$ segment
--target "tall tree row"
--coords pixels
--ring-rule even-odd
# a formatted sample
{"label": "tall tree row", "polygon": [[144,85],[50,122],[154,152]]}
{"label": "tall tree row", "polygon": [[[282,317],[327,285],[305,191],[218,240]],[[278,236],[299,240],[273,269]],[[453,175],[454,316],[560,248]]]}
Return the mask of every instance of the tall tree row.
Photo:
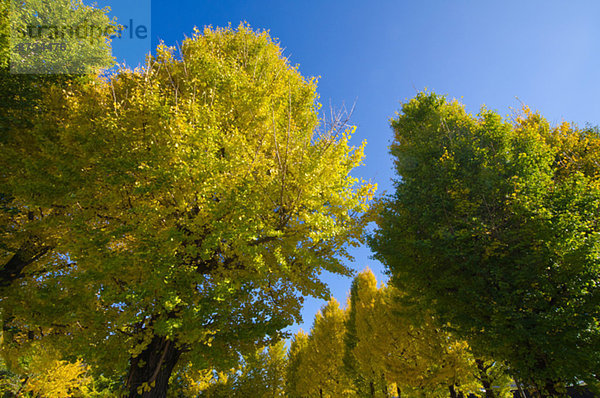
{"label": "tall tree row", "polygon": [[[369,269],[358,275],[353,282],[347,308],[342,311],[335,300],[330,301],[316,317],[309,336],[300,331],[292,341],[289,354],[287,392],[290,397],[430,397],[465,397],[469,394],[488,397],[508,397],[510,381],[499,364],[474,357],[467,343],[448,332],[429,314],[413,314],[400,306],[399,293],[394,287],[378,286],[374,275]],[[477,362],[485,363],[486,368],[479,369]]]}
{"label": "tall tree row", "polygon": [[286,396],[284,391],[286,383],[286,371],[288,367],[288,358],[285,345],[285,340],[278,341],[240,356],[239,361],[233,368],[221,370],[209,369],[195,370],[185,365],[176,370],[171,379],[172,386],[169,391],[168,398],[202,397],[207,398],[243,398],[247,397],[266,398],[273,398]]}

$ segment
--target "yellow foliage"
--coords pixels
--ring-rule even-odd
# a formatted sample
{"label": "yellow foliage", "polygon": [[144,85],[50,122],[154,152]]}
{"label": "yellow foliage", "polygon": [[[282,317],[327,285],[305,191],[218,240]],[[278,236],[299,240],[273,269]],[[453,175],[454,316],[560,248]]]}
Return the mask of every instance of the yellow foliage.
{"label": "yellow foliage", "polygon": [[395,390],[400,389],[404,397],[412,391],[427,392],[428,396],[433,396],[440,392],[447,394],[448,386],[458,386],[456,390],[469,391],[477,391],[479,387],[474,376],[475,372],[474,361],[466,342],[454,339],[450,334],[442,330],[430,315],[424,315],[422,321],[418,323],[401,314],[405,313],[399,304],[397,288],[382,286],[378,288],[376,278],[368,268],[356,277],[352,312],[356,336],[351,358],[356,362],[354,366],[358,371],[360,376],[372,383],[379,383],[382,376],[387,383],[387,388]]}
{"label": "yellow foliage", "polygon": [[313,327],[305,349],[305,354],[300,362],[299,371],[298,390],[302,396],[335,398],[339,397],[350,396],[352,392],[351,383],[344,372],[343,367],[344,340],[345,330],[344,324],[346,317],[344,311],[339,307],[338,303],[333,297],[322,310],[316,315]]}
{"label": "yellow foliage", "polygon": [[87,375],[88,367],[80,360],[73,363],[62,360],[49,359],[42,356],[36,357],[30,366],[30,375],[26,382],[24,391],[30,392],[36,397],[41,397],[64,398],[79,396],[84,396],[87,390],[87,385],[91,382],[91,378]]}

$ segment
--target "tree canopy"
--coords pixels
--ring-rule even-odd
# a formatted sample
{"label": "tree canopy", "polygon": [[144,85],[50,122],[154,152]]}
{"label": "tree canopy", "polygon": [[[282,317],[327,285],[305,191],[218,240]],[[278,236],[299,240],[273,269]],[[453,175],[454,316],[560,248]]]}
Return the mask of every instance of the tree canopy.
{"label": "tree canopy", "polygon": [[[395,136],[390,147],[396,170],[395,191],[370,208],[376,186],[351,175],[363,161],[365,144],[351,145],[354,128],[341,119],[321,121],[317,79],[304,77],[267,31],[253,30],[244,22],[237,27],[197,29],[176,48],[161,43],[141,68],[106,70],[113,65],[109,36],[119,29],[107,10],[85,5],[82,0],[2,0],[0,8],[0,394],[58,397],[314,397],[484,397],[509,397],[509,376],[539,398],[564,397],[569,386],[600,387],[600,128],[562,123],[555,126],[528,107],[508,118],[484,107],[473,116],[459,101],[423,91],[405,103],[391,123]],[[354,278],[345,309],[330,297],[322,272],[351,276],[349,247],[363,243],[365,226],[374,219],[378,225],[367,241],[391,277],[388,285],[378,285],[372,271],[363,271]],[[316,316],[310,333],[297,332],[286,355],[284,329],[299,320],[304,295],[330,300]]]}
{"label": "tree canopy", "polygon": [[600,330],[596,318],[598,310],[599,251],[600,169],[597,161],[600,138],[597,129],[581,128],[565,123],[553,127],[540,115],[526,108],[511,121],[484,107],[476,117],[466,112],[463,105],[432,93],[421,93],[402,106],[402,110],[392,122],[395,135],[391,149],[398,177],[395,193],[385,200],[378,220],[379,228],[370,240],[371,247],[392,273],[393,282],[413,305],[432,309],[478,352],[507,362],[516,377],[538,387],[541,393],[558,396],[565,382],[594,381],[597,375]]}
{"label": "tree canopy", "polygon": [[[285,58],[280,47],[266,34],[242,25],[237,29],[206,29],[183,42],[179,53],[161,44],[142,70],[121,70],[109,79],[95,79],[88,83],[49,87],[44,93],[45,112],[34,117],[32,128],[25,134],[9,134],[0,144],[0,191],[12,199],[6,217],[15,230],[21,229],[20,218],[27,216],[27,227],[53,244],[3,290],[3,308],[12,308],[7,327],[13,330],[36,330],[34,339],[60,345],[67,354],[82,357],[101,372],[124,372],[129,396],[162,396],[176,362],[181,358],[201,368],[225,366],[242,350],[278,333],[299,318],[300,294],[325,297],[328,289],[318,278],[322,270],[348,275],[349,271],[342,263],[346,245],[358,242],[365,222],[362,216],[375,189],[348,174],[363,160],[363,149],[349,146],[350,130],[343,126],[333,131],[320,130],[315,79],[307,80]],[[18,344],[9,333],[7,344]]]}

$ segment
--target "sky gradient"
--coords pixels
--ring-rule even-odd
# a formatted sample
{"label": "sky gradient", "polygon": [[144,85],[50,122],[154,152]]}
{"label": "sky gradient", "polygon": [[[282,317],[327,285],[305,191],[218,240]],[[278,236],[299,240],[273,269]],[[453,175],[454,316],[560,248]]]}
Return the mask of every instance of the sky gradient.
{"label": "sky gradient", "polygon": [[[350,123],[358,127],[353,140],[357,144],[367,139],[365,164],[353,175],[378,183],[378,195],[392,191],[393,170],[388,148],[392,135],[389,123],[401,104],[425,88],[461,100],[470,112],[477,113],[483,104],[505,116],[520,108],[522,103],[540,111],[552,124],[568,121],[580,124],[600,124],[600,3],[593,1],[495,1],[333,1],[151,0],[151,46],[153,50],[161,39],[168,45],[175,45],[191,34],[194,27],[236,25],[245,20],[252,28],[269,30],[272,37],[277,38],[293,64],[298,64],[303,76],[319,76],[318,92],[324,109],[356,106]],[[350,266],[357,271],[369,266],[380,280],[386,279],[382,265],[371,259],[368,247],[353,251],[356,259]],[[325,275],[333,294],[343,305],[349,290],[351,279]],[[314,315],[325,302],[308,298],[303,311],[304,323],[299,326],[306,330],[310,329]],[[133,67],[143,60],[138,55],[117,54]]]}

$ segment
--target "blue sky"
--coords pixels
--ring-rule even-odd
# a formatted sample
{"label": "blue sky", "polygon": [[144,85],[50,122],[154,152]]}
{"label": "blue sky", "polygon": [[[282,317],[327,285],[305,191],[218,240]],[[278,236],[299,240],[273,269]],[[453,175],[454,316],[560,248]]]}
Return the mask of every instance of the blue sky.
{"label": "blue sky", "polygon": [[[324,108],[356,105],[351,121],[357,128],[354,141],[367,140],[365,164],[354,175],[378,183],[380,193],[392,190],[392,161],[387,151],[392,136],[389,121],[399,109],[401,103],[426,88],[461,100],[475,114],[483,104],[505,115],[520,107],[522,102],[539,111],[553,123],[573,121],[579,124],[600,124],[600,3],[593,1],[419,1],[317,1],[151,0],[151,49],[162,39],[169,46],[181,42],[185,35],[191,36],[193,27],[237,25],[244,20],[257,29],[268,29],[273,37],[278,38],[286,54],[305,76],[320,76],[319,91]],[[385,278],[382,265],[370,259],[367,247],[354,251],[356,259],[350,266],[358,271],[369,265],[381,281]],[[325,279],[330,285],[333,296],[344,304],[351,279],[326,275]],[[308,298],[303,311],[305,331],[309,329],[314,315],[324,302]],[[116,49],[116,56],[134,66],[143,60],[140,53]],[[150,0],[135,0],[145,6]],[[139,7],[128,12],[141,12]]]}

